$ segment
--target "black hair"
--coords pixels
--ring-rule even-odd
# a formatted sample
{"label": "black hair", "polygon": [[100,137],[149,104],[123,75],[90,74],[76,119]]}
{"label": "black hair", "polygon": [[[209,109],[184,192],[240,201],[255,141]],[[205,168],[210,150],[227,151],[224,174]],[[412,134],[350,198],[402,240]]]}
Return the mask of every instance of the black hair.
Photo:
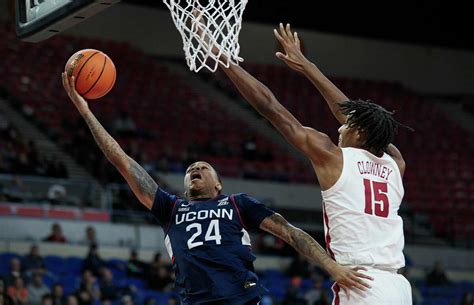
{"label": "black hair", "polygon": [[387,110],[381,106],[368,101],[360,100],[351,100],[339,104],[341,113],[347,116],[347,126],[350,128],[355,128],[361,132],[364,137],[362,147],[377,155],[378,155],[387,149],[388,145],[393,142],[394,138],[398,131],[398,127],[401,126],[413,131],[413,129],[396,121],[393,117],[394,113]]}

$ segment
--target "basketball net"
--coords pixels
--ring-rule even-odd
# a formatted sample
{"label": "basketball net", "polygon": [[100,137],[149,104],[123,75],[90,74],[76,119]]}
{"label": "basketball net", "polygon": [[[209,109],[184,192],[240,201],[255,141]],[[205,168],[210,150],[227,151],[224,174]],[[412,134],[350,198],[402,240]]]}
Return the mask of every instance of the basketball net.
{"label": "basketball net", "polygon": [[[198,73],[202,68],[206,68],[212,72],[215,72],[220,64],[228,68],[230,64],[236,65],[244,60],[239,57],[240,47],[238,40],[239,33],[241,29],[242,16],[248,0],[163,0],[171,12],[172,18],[176,27],[181,34],[186,60],[190,70]],[[198,26],[203,33],[198,34]],[[213,47],[219,51],[212,52]],[[221,55],[225,55],[224,59]]]}

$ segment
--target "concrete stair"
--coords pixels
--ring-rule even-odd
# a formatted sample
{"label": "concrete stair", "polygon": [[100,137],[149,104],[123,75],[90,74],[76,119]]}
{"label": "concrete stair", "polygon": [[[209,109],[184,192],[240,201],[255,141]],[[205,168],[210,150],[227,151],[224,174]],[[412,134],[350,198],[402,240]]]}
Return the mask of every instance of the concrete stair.
{"label": "concrete stair", "polygon": [[70,156],[62,150],[62,148],[52,141],[34,125],[26,119],[12,107],[9,104],[6,100],[0,98],[0,112],[4,114],[11,122],[14,127],[18,129],[22,136],[27,140],[31,140],[35,142],[39,152],[43,155],[52,156],[56,159],[63,162],[65,164],[71,180],[86,180],[95,182],[98,192],[94,204],[96,206],[103,206],[101,197],[101,193],[102,188],[98,182],[80,165]]}

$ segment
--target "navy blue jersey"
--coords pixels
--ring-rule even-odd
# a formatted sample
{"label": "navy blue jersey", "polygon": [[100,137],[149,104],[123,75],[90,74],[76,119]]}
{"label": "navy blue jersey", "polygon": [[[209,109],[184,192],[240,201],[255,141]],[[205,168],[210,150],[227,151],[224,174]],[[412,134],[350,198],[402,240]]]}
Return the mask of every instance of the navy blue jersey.
{"label": "navy blue jersey", "polygon": [[255,199],[244,194],[220,195],[213,199],[194,201],[186,201],[159,189],[156,194],[152,210],[153,214],[163,227],[165,234],[165,244],[172,261],[176,276],[176,285],[180,290],[183,304],[203,304],[209,302],[218,302],[222,304],[242,304],[263,294],[266,290],[259,282],[258,278],[254,271],[253,264],[255,257],[252,253],[248,231],[258,228],[263,219],[275,213]]}

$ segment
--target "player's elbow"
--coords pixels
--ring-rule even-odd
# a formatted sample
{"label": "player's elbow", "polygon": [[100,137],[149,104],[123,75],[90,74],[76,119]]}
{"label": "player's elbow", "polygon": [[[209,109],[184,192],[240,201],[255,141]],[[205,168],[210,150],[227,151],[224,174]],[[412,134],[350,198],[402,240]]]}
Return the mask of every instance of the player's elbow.
{"label": "player's elbow", "polygon": [[118,159],[109,159],[109,160],[116,169],[121,173],[125,172],[129,169],[130,165],[128,161],[120,158],[116,158]]}
{"label": "player's elbow", "polygon": [[259,106],[260,104],[259,111],[262,115],[267,116],[274,114],[278,111],[278,107],[276,107],[280,104],[276,102],[276,98],[272,92],[264,85],[262,84],[256,88],[255,95],[258,101],[260,101]]}
{"label": "player's elbow", "polygon": [[130,170],[131,166],[130,157],[126,156],[125,158],[119,157],[121,158],[109,159],[109,160],[116,169],[125,177],[128,173]]}

